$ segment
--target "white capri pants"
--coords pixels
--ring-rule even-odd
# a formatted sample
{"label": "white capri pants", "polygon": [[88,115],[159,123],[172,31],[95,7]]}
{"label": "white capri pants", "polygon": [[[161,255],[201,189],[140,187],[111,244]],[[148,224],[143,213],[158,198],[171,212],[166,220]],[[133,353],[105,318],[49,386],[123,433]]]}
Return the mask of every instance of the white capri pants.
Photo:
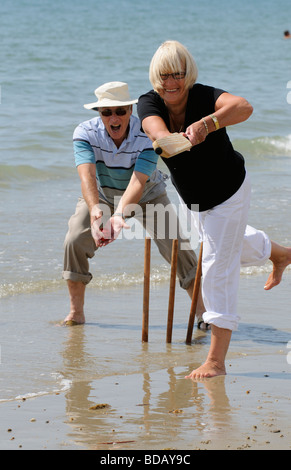
{"label": "white capri pants", "polygon": [[271,241],[265,233],[247,225],[247,221],[251,194],[251,188],[247,175],[244,182],[234,195],[223,203],[209,210],[198,213],[191,213],[197,227],[197,216],[198,214],[200,240],[203,241],[202,276],[202,294],[206,312],[202,315],[204,322],[215,325],[218,327],[233,330],[237,329],[240,318],[237,314],[237,304],[240,273],[240,266],[246,266],[263,265],[269,259],[271,252]]}

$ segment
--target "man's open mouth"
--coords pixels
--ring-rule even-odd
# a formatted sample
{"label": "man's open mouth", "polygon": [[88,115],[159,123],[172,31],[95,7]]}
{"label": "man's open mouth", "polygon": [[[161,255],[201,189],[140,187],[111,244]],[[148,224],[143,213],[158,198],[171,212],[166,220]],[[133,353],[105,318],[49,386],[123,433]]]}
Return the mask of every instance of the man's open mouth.
{"label": "man's open mouth", "polygon": [[114,125],[116,126],[112,125],[110,127],[113,132],[119,131],[121,127],[121,125]]}

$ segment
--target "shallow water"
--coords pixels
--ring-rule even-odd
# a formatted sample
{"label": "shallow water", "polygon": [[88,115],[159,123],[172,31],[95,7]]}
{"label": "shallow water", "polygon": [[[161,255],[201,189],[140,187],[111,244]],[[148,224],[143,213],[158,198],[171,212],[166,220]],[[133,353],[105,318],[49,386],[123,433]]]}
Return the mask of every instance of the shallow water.
{"label": "shallow water", "polygon": [[[184,42],[197,60],[200,81],[246,97],[254,107],[254,113],[248,121],[228,129],[235,147],[244,154],[253,185],[253,195],[250,223],[266,231],[280,243],[291,243],[289,224],[291,196],[290,184],[291,168],[290,105],[288,101],[290,74],[291,43],[283,39],[283,30],[288,29],[286,18],[290,17],[291,6],[282,0],[276,2],[259,0],[255,4],[249,0],[240,5],[236,1],[222,0],[219,13],[212,0],[207,6],[173,1],[167,2],[166,15],[164,1],[154,5],[152,0],[145,3],[124,1],[107,2],[90,0],[84,5],[74,0],[67,9],[66,2],[26,0],[3,0],[1,4],[2,66],[0,75],[2,119],[0,125],[1,152],[0,157],[0,299],[14,294],[60,288],[63,256],[62,246],[67,228],[67,220],[74,211],[81,190],[72,154],[72,134],[77,124],[95,115],[83,108],[83,103],[92,101],[94,88],[106,81],[124,80],[129,83],[132,96],[137,97],[150,88],[148,77],[148,68],[151,57],[158,45],[167,38],[174,38]],[[122,288],[129,283],[140,284],[142,278],[143,240],[137,240],[134,244],[121,240],[111,247],[110,258],[100,252],[97,265],[93,262],[93,273],[102,287],[112,283]],[[165,282],[165,266],[154,249],[153,264],[156,270],[156,281]],[[209,31],[214,31],[221,47],[209,40]],[[178,204],[175,192],[169,182],[168,188],[172,201]],[[152,21],[152,9],[159,21]],[[119,14],[112,18],[112,9]]]}
{"label": "shallow water", "polygon": [[[3,299],[7,319],[4,326],[6,334],[1,343],[1,394],[0,407],[3,418],[0,433],[0,448],[16,448],[20,442],[24,448],[63,448],[116,450],[159,449],[233,448],[247,443],[248,435],[257,441],[250,446],[266,447],[266,433],[279,426],[286,439],[271,444],[287,449],[291,442],[289,423],[291,364],[287,361],[291,337],[290,314],[285,307],[288,300],[290,280],[288,273],[281,288],[267,293],[263,289],[265,276],[242,277],[239,304],[241,323],[238,331],[234,332],[226,364],[228,376],[200,383],[185,380],[185,376],[205,359],[210,344],[210,334],[194,330],[192,344],[185,345],[189,307],[189,301],[180,288],[176,294],[172,344],[166,344],[166,328],[168,297],[168,288],[151,286],[149,343],[141,343],[142,288],[138,287],[102,291],[88,288],[87,303],[87,325],[64,329],[59,324],[67,304],[64,291],[14,296]],[[16,441],[10,442],[7,438],[7,428],[12,428]],[[96,404],[107,404],[106,408],[94,411],[89,409]],[[30,421],[32,417],[36,419],[35,428]],[[259,430],[254,437],[255,424]]]}

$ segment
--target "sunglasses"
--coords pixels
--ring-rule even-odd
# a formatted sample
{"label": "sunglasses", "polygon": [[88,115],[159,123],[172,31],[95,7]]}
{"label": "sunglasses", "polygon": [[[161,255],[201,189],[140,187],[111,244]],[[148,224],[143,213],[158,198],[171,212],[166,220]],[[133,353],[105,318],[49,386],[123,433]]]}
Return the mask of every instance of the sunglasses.
{"label": "sunglasses", "polygon": [[185,78],[186,72],[178,72],[174,73],[168,73],[160,74],[160,76],[163,81],[166,81],[170,76],[175,80],[180,80],[184,78]]}
{"label": "sunglasses", "polygon": [[99,109],[100,114],[105,117],[108,117],[114,115],[112,114],[116,114],[118,116],[125,116],[128,110],[127,108],[120,108],[122,107],[118,108],[114,111],[111,109],[103,109],[105,110]]}

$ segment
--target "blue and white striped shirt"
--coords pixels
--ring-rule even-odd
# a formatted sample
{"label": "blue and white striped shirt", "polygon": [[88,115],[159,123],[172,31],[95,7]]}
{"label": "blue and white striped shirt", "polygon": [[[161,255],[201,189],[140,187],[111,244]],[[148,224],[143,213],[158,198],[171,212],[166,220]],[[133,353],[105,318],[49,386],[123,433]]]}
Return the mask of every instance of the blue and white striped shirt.
{"label": "blue and white striped shirt", "polygon": [[73,135],[74,151],[76,166],[86,163],[96,163],[96,174],[99,192],[102,198],[114,205],[114,197],[121,197],[127,187],[133,172],[137,171],[147,175],[149,178],[146,183],[143,195],[140,202],[147,202],[162,193],[165,189],[164,175],[156,168],[158,157],[153,150],[151,141],[148,138],[141,130],[141,125],[139,119],[132,115],[130,118],[130,129],[127,137],[118,149],[114,142],[108,134],[102,120],[99,116],[80,124],[75,130]]}

